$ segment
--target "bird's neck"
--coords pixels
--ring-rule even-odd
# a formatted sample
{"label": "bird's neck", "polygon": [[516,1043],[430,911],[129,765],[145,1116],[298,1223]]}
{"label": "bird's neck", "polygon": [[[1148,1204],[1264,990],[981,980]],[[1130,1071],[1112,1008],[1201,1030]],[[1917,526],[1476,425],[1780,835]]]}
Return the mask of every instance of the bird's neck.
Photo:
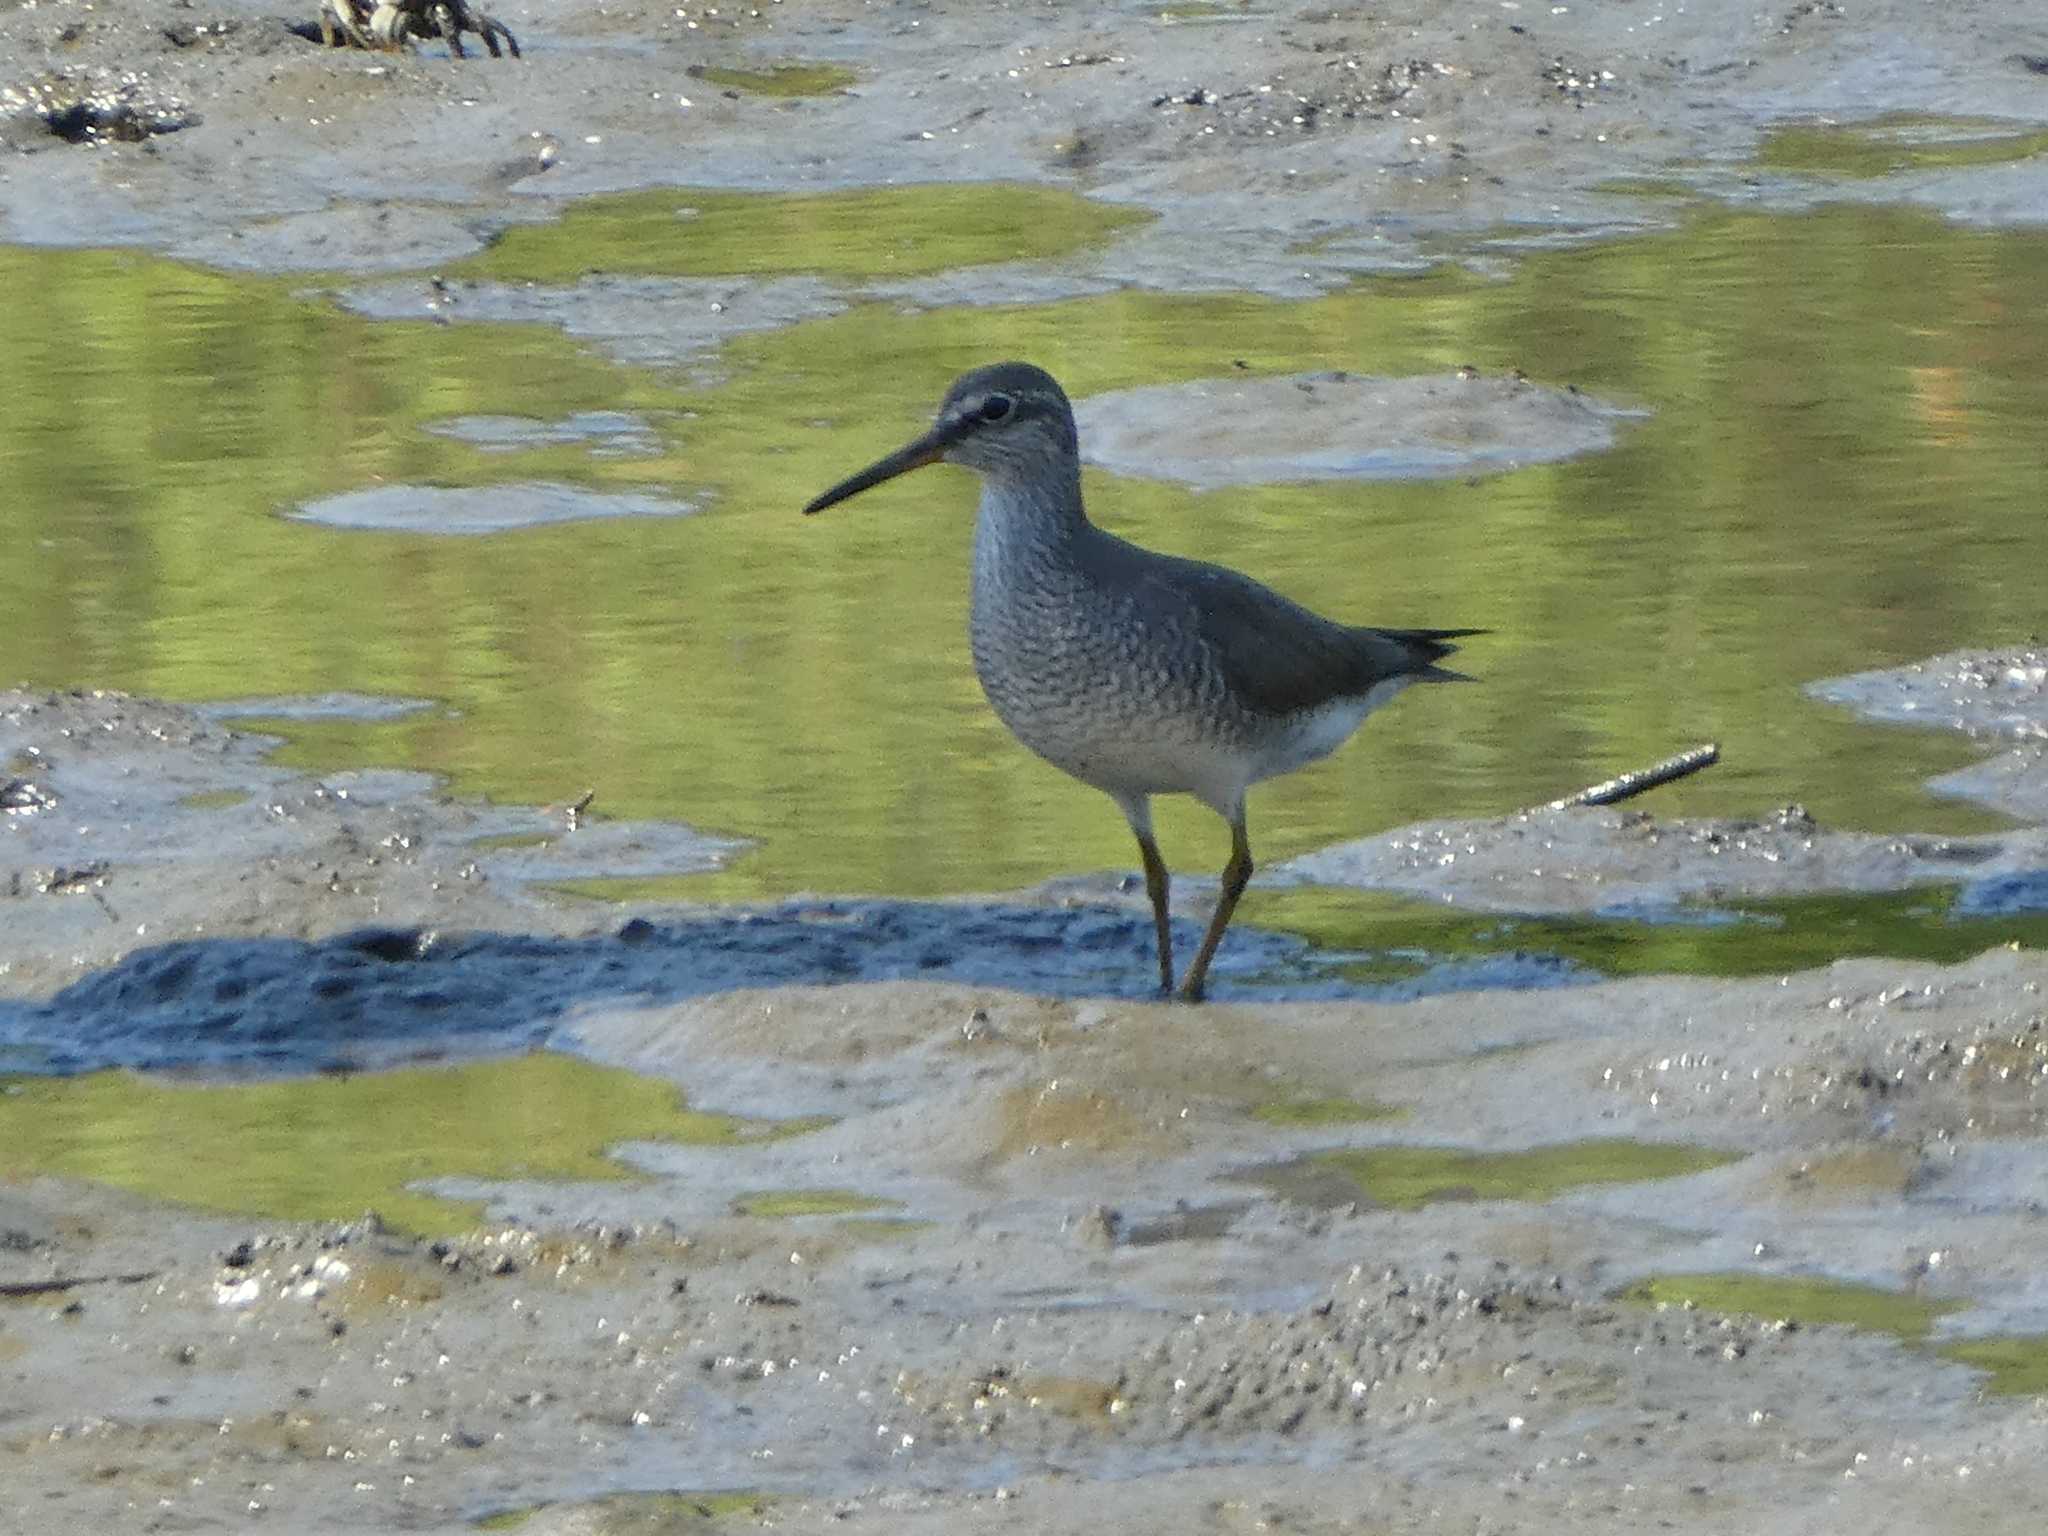
{"label": "bird's neck", "polygon": [[1071,464],[1050,475],[1015,476],[999,471],[984,473],[975,537],[975,559],[978,572],[1017,558],[1038,559],[1065,547],[1089,528],[1083,507],[1078,464]]}

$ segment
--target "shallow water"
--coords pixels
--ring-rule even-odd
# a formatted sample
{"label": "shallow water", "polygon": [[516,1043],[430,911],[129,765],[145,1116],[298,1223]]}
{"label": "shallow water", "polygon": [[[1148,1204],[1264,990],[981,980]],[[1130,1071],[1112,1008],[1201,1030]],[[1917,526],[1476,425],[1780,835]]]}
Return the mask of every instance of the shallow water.
{"label": "shallow water", "polygon": [[[275,937],[186,939],[141,948],[35,1004],[0,999],[0,1070],[83,1074],[108,1067],[241,1074],[330,1072],[577,1043],[576,1016],[587,1007],[666,1003],[746,987],[894,981],[949,982],[1050,995],[1149,997],[1153,986],[1151,918],[1133,908],[841,899],[715,911],[664,925],[631,919],[615,933],[571,939],[496,933],[443,936],[431,929],[368,928],[313,942]],[[1352,965],[1310,952],[1306,942],[1247,924],[1218,959],[1212,995],[1224,1001],[1341,998],[1401,1001],[1450,991],[1568,986],[1594,979],[1595,972],[1568,959],[1473,943],[1467,951],[1436,956],[1405,948],[1394,965]],[[1175,950],[1189,955],[1201,936],[1195,924],[1178,920]]]}
{"label": "shallow water", "polygon": [[699,66],[686,71],[694,78],[714,87],[764,96],[783,98],[833,94],[856,82],[859,77],[855,71],[840,65],[781,62],[764,69],[727,68]]}
{"label": "shallow water", "polygon": [[1942,1357],[1987,1371],[1982,1390],[1990,1394],[2039,1395],[2048,1389],[2048,1336],[2036,1334],[1982,1336],[1929,1340],[1945,1316],[1963,1310],[1959,1304],[1918,1295],[1818,1279],[1791,1279],[1738,1273],[1655,1276],[1622,1289],[1619,1299],[1665,1308],[1674,1306],[1761,1318],[1785,1326],[1842,1325],[1891,1334],[1907,1344],[1927,1347]]}
{"label": "shallow water", "polygon": [[1758,160],[1771,170],[1872,179],[1901,172],[2007,163],[2048,153],[2048,133],[2032,125],[1991,118],[1932,117],[1916,114],[1895,114],[1853,124],[1793,124],[1777,129],[1766,138]]}
{"label": "shallow water", "polygon": [[1586,916],[1534,916],[1449,910],[1442,905],[1373,892],[1314,886],[1249,891],[1239,911],[1240,921],[1303,936],[1339,976],[1361,984],[1443,973],[1451,957],[1548,957],[1588,974],[1611,976],[1674,974],[1735,976],[1782,974],[1861,954],[1956,963],[2000,945],[2048,945],[2048,896],[2038,878],[1995,877],[1964,886],[1923,886],[1895,892],[1840,893],[1623,910]]}
{"label": "shallow water", "polygon": [[[202,699],[341,690],[431,698],[448,707],[393,719],[296,722],[287,757],[319,766],[379,762],[443,772],[462,790],[539,803],[596,790],[599,813],[674,816],[760,845],[691,893],[717,899],[808,890],[916,895],[994,889],[1133,860],[1119,816],[1011,744],[978,695],[963,639],[970,483],[942,469],[809,521],[795,512],[806,496],[917,430],[952,373],[1001,354],[1037,358],[1078,394],[1234,370],[1522,371],[1651,410],[1609,454],[1470,481],[1270,486],[1209,494],[1091,474],[1097,518],[1151,545],[1237,564],[1313,605],[1367,622],[1491,625],[1461,658],[1486,686],[1409,696],[1333,760],[1254,796],[1253,837],[1264,862],[1422,816],[1494,813],[1543,799],[1702,738],[1724,743],[1723,765],[1658,797],[1665,813],[1740,813],[1800,800],[1825,823],[1963,831],[1988,817],[1923,795],[1918,780],[1970,757],[1959,739],[1876,730],[1800,696],[1809,679],[2019,635],[2039,624],[2038,570],[2048,561],[2046,379],[2048,236],[1962,230],[1914,213],[1845,207],[1802,216],[1705,213],[1671,234],[1527,257],[1506,282],[1446,269],[1307,302],[1126,293],[1056,304],[914,312],[883,303],[727,345],[715,388],[610,365],[546,328],[365,322],[275,280],[231,279],[135,256],[0,251],[10,289],[44,296],[0,318],[10,357],[0,408],[23,426],[0,446],[0,539],[24,556],[0,565],[0,649],[14,678]],[[453,487],[536,482],[700,502],[691,518],[583,522],[462,538],[323,528],[289,518],[309,501],[394,483]],[[650,423],[661,450],[629,458],[537,434],[530,449],[457,442],[429,428],[463,416],[557,421],[585,411],[632,411]],[[1161,832],[1176,866],[1205,871],[1224,851],[1213,817],[1172,807]],[[762,226],[820,242],[800,263],[832,270],[846,229],[767,199]],[[745,200],[720,199],[721,251],[745,252]]]}
{"label": "shallow water", "polygon": [[1697,1146],[1610,1140],[1553,1144],[1515,1152],[1477,1153],[1438,1146],[1392,1146],[1325,1151],[1246,1171],[1244,1177],[1296,1202],[1341,1208],[1363,1200],[1379,1207],[1408,1210],[1443,1201],[1545,1201],[1567,1190],[1609,1183],[1630,1183],[1685,1176],[1737,1160],[1738,1154]]}
{"label": "shallow water", "polygon": [[644,1137],[716,1146],[778,1134],[775,1123],[688,1111],[672,1086],[556,1053],[535,1053],[490,1062],[276,1082],[203,1085],[112,1071],[71,1079],[0,1078],[0,1127],[8,1170],[67,1174],[211,1209],[290,1219],[352,1219],[371,1207],[395,1227],[426,1230],[473,1223],[481,1207],[420,1193],[408,1186],[429,1175],[526,1176],[571,1181],[618,1180],[630,1172],[604,1153],[618,1142]]}
{"label": "shallow water", "polygon": [[1116,231],[1149,221],[1145,214],[1044,187],[999,183],[969,183],[942,186],[873,188],[806,196],[659,188],[582,199],[566,208],[556,221],[508,229],[486,252],[448,269],[454,275],[541,282],[569,282],[589,272],[671,275],[759,275],[820,272],[845,277],[914,277],[992,262],[1052,258],[1104,240]]}

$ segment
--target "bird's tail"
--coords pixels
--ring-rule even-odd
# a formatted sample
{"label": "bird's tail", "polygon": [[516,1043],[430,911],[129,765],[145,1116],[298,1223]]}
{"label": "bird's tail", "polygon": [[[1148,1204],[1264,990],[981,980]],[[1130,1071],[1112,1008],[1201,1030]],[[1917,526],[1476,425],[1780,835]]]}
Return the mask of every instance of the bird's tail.
{"label": "bird's tail", "polygon": [[1476,682],[1475,678],[1455,670],[1435,665],[1438,660],[1455,652],[1459,648],[1448,641],[1492,633],[1484,628],[1459,628],[1455,629],[1383,629],[1376,632],[1403,647],[1411,664],[1407,669],[1417,680],[1432,682]]}

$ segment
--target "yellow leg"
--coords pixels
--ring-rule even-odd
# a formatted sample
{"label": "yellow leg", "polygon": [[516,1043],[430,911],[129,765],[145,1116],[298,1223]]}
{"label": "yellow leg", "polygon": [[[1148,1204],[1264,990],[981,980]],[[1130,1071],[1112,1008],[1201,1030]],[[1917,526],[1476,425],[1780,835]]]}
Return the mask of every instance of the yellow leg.
{"label": "yellow leg", "polygon": [[1161,994],[1171,994],[1173,987],[1171,929],[1168,911],[1169,875],[1149,827],[1136,832],[1142,857],[1147,889],[1154,915]]}
{"label": "yellow leg", "polygon": [[1237,904],[1255,868],[1248,841],[1244,811],[1241,805],[1231,819],[1232,854],[1222,872],[1219,899],[1208,930],[1178,994],[1183,1001],[1198,1002],[1204,997],[1208,969]]}
{"label": "yellow leg", "polygon": [[1138,842],[1143,862],[1147,891],[1154,917],[1161,995],[1171,995],[1173,988],[1172,946],[1168,907],[1170,878],[1153,833],[1149,796],[1117,794],[1113,796]]}

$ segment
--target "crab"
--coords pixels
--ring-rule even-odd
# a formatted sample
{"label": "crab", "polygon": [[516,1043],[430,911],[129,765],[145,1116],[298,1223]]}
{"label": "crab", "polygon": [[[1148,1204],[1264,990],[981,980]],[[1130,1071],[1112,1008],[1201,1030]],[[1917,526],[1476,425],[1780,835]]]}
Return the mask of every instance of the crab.
{"label": "crab", "polygon": [[[521,57],[520,46],[508,27],[480,9],[473,8],[463,0],[379,0],[368,19],[368,32],[375,44],[396,49],[415,37],[443,37],[455,58],[467,57],[459,36],[468,31],[481,37],[492,58],[501,57],[500,39],[513,58]],[[356,6],[362,0],[322,0],[323,6]]]}
{"label": "crab", "polygon": [[376,46],[369,29],[372,17],[370,7],[366,0],[320,0],[318,20],[323,43],[329,47],[350,45],[368,49]]}
{"label": "crab", "polygon": [[329,47],[351,45],[366,49],[398,50],[421,38],[444,38],[455,57],[467,57],[459,36],[464,31],[480,35],[492,57],[501,57],[500,39],[515,59],[521,56],[520,46],[511,31],[495,18],[461,0],[320,0],[319,25],[323,42]]}

